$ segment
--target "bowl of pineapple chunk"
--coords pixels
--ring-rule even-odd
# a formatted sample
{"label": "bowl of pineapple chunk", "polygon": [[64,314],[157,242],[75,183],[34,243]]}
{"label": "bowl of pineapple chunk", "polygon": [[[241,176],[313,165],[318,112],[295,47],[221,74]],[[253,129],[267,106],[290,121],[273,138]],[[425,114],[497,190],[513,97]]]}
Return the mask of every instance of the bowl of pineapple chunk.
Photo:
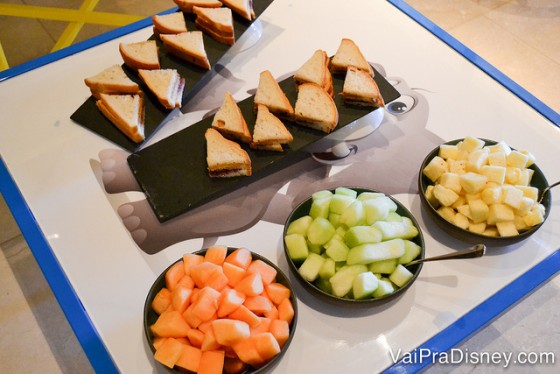
{"label": "bowl of pineapple chunk", "polygon": [[365,307],[384,303],[393,300],[404,293],[416,279],[422,268],[422,263],[407,265],[414,260],[424,258],[425,250],[423,236],[413,215],[398,201],[392,197],[381,192],[363,188],[341,186],[335,189],[317,191],[295,208],[287,219],[284,229],[284,250],[288,264],[295,277],[310,294],[325,302],[335,305]]}
{"label": "bowl of pineapple chunk", "polygon": [[548,216],[550,208],[550,194],[546,194],[540,203],[540,192],[548,186],[546,178],[535,162],[535,158],[530,152],[511,148],[506,142],[470,137],[446,142],[433,150],[423,161],[419,175],[418,184],[421,200],[425,209],[438,225],[457,239],[471,243],[483,243],[488,246],[505,246],[524,240],[538,230]]}

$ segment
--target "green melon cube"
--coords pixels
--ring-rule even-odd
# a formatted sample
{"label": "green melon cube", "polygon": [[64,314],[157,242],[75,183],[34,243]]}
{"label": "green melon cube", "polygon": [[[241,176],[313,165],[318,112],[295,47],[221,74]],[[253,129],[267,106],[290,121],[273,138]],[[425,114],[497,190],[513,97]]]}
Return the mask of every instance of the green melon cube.
{"label": "green melon cube", "polygon": [[319,276],[319,272],[325,260],[325,258],[315,253],[310,253],[309,255],[303,263],[298,270],[299,274],[307,281],[312,282]]}
{"label": "green melon cube", "polygon": [[406,268],[403,265],[399,264],[396,268],[394,272],[389,276],[389,278],[393,283],[399,287],[403,287],[413,276],[413,273],[412,273]]}
{"label": "green melon cube", "polygon": [[336,235],[337,235],[342,238],[344,238],[347,231],[346,227],[340,226],[336,228]]}
{"label": "green melon cube", "polygon": [[341,227],[341,214],[334,213],[330,212],[327,217],[329,221],[335,228]]}
{"label": "green melon cube", "polygon": [[404,253],[404,241],[401,239],[394,239],[388,241],[370,244],[364,244],[351,248],[346,259],[348,265],[361,264],[369,264],[373,262],[378,261],[401,257]]}
{"label": "green melon cube", "polygon": [[347,245],[351,248],[362,244],[371,243],[377,243],[381,241],[382,235],[380,231],[374,227],[370,226],[353,226],[347,230],[344,236],[344,239]]}
{"label": "green melon cube", "polygon": [[307,240],[307,244],[309,252],[311,253],[322,254],[322,253],[324,249],[322,245],[312,244],[314,243],[309,242],[309,240]]}
{"label": "green melon cube", "polygon": [[403,217],[397,213],[395,212],[389,212],[389,213],[386,218],[385,221],[392,222],[401,222],[403,221]]}
{"label": "green melon cube", "polygon": [[373,199],[366,200],[363,202],[366,215],[366,222],[370,225],[377,221],[381,220],[385,220],[390,212],[396,212],[397,206],[388,196],[384,196]]}
{"label": "green melon cube", "polygon": [[348,246],[344,242],[344,241],[337,236],[335,236],[325,244],[325,254],[336,262],[341,262],[346,261],[349,250]]}
{"label": "green melon cube", "polygon": [[373,262],[368,265],[369,271],[376,274],[390,274],[394,271],[398,264],[398,259],[387,259],[389,260],[384,260]]}
{"label": "green melon cube", "polygon": [[309,226],[313,220],[312,216],[307,215],[302,217],[301,217],[291,222],[288,226],[286,233],[287,235],[291,234],[296,233],[303,235],[306,235]]}
{"label": "green melon cube", "polygon": [[331,284],[328,279],[324,279],[320,277],[316,279],[314,283],[319,289],[326,293],[331,294],[332,294],[332,288]]}
{"label": "green melon cube", "polygon": [[372,297],[373,294],[377,287],[379,282],[377,277],[373,273],[368,271],[369,272],[360,273],[354,278],[352,290],[354,298],[357,299],[363,299]]}
{"label": "green melon cube", "polygon": [[342,214],[346,207],[348,207],[351,203],[355,201],[355,198],[354,198],[350,196],[339,194],[334,194],[330,200],[330,211],[331,213]]}
{"label": "green melon cube", "polygon": [[409,240],[404,240],[405,248],[405,253],[397,261],[401,264],[407,264],[409,263],[420,255],[421,251],[421,247],[417,244],[416,243]]}
{"label": "green melon cube", "polygon": [[307,242],[304,236],[298,233],[294,234],[286,235],[284,239],[285,241],[287,251],[289,256],[295,263],[299,263],[304,261],[308,257],[309,253],[309,248],[308,250]]}
{"label": "green melon cube", "polygon": [[385,196],[385,194],[378,192],[361,192],[357,197],[358,200],[363,201],[376,198]]}
{"label": "green melon cube", "polygon": [[312,200],[319,199],[332,197],[333,193],[329,190],[321,190],[312,194]]}
{"label": "green melon cube", "polygon": [[328,257],[326,257],[324,262],[319,271],[319,277],[327,280],[331,278],[336,272],[336,265],[335,261]]}
{"label": "green melon cube", "polygon": [[340,223],[345,225],[348,227],[365,224],[366,220],[365,211],[362,202],[358,200],[354,200],[348,207],[346,207],[340,217]]}
{"label": "green melon cube", "polygon": [[325,218],[321,217],[316,217],[311,223],[307,231],[307,237],[309,241],[313,244],[319,245],[323,245],[331,239],[335,233],[335,229],[331,223]]}
{"label": "green melon cube", "polygon": [[382,240],[389,240],[398,238],[403,239],[410,239],[416,237],[418,234],[418,229],[414,226],[409,224],[404,220],[401,222],[395,222],[379,221],[375,222],[372,226],[377,228],[382,234]]}
{"label": "green melon cube", "polygon": [[357,191],[354,190],[349,188],[343,187],[339,187],[335,189],[335,195],[343,195],[351,197],[354,199],[358,198],[357,197]]}
{"label": "green melon cube", "polygon": [[352,289],[353,284],[355,277],[359,274],[367,271],[367,267],[364,265],[345,265],[332,276],[329,280],[332,287],[332,292],[335,296],[339,297],[343,297],[347,295]]}
{"label": "green melon cube", "polygon": [[326,198],[322,198],[313,200],[310,208],[309,215],[314,219],[319,217],[326,218],[328,218],[330,205],[331,197],[324,197]]}
{"label": "green melon cube", "polygon": [[394,292],[395,288],[391,282],[385,278],[382,278],[378,280],[378,286],[374,292],[373,295],[374,298],[379,298],[390,294]]}

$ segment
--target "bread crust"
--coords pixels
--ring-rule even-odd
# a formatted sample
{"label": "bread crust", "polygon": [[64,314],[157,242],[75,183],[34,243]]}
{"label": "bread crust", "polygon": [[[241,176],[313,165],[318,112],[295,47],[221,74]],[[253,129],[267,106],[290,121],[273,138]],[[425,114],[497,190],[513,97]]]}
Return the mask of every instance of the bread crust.
{"label": "bread crust", "polygon": [[[142,69],[151,70],[160,68],[160,64],[159,59],[157,55],[159,47],[155,46],[156,61],[151,61],[147,60],[139,59],[131,53],[127,47],[127,44],[121,43],[119,45],[119,50],[125,64],[131,68],[135,70]],[[155,45],[155,41],[149,40],[144,42],[132,43],[130,44],[153,43]]]}
{"label": "bread crust", "polygon": [[204,20],[197,18],[195,21],[195,25],[201,30],[220,43],[228,45],[233,45],[235,42],[235,38],[233,34],[222,34],[214,29],[211,28],[213,27]]}
{"label": "bread crust", "polygon": [[[179,58],[205,69],[209,70],[211,67],[210,63],[206,55],[195,54],[194,52],[186,49],[179,45],[174,44],[166,35],[161,35],[162,40],[169,53],[174,55]],[[175,35],[180,35],[179,33]]]}
{"label": "bread crust", "polygon": [[[322,131],[326,133],[332,132],[338,123],[339,116],[337,107],[332,97],[319,85],[312,83],[304,83],[298,87],[298,99],[296,100],[295,115],[295,122],[300,125]],[[330,114],[330,118],[323,119],[311,118],[303,113],[301,109],[306,109],[306,104],[301,102],[300,100],[302,96],[301,91],[310,90],[324,97],[322,98],[327,102],[328,108],[326,108]]]}
{"label": "bread crust", "polygon": [[138,123],[134,125],[130,124],[112,110],[110,108],[105,102],[102,93],[101,99],[96,101],[96,105],[105,116],[124,134],[135,143],[141,143],[144,139],[143,131],[144,121],[144,114],[145,114],[143,97],[140,93],[139,96]]}

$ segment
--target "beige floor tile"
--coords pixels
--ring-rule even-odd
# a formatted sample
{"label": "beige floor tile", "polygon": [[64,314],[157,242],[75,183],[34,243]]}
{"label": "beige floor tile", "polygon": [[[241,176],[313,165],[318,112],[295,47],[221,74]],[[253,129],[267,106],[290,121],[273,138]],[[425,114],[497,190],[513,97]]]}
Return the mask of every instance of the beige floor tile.
{"label": "beige floor tile", "polygon": [[0,284],[2,284],[0,298],[0,324],[2,332],[0,336],[0,372],[5,373],[89,373],[94,372],[89,363],[33,257],[24,239],[20,236],[0,245]]}
{"label": "beige floor tile", "polygon": [[12,239],[22,234],[19,229],[2,195],[0,193],[0,244]]}

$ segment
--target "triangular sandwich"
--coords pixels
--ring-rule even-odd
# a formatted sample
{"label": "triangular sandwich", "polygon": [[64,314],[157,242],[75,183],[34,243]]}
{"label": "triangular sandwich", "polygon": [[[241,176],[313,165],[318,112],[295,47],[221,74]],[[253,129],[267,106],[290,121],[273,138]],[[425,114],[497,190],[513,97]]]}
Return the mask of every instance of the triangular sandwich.
{"label": "triangular sandwich", "polygon": [[294,140],[292,135],[279,118],[269,111],[267,107],[263,105],[258,105],[257,117],[256,120],[253,133],[253,142],[251,143],[251,147],[257,149],[262,149],[282,151],[282,144],[289,144]]}
{"label": "triangular sandwich", "polygon": [[205,133],[207,156],[207,167],[210,177],[223,177],[246,176],[250,176],[252,173],[251,161],[249,156],[245,150],[243,150],[239,144],[225,138],[216,130],[212,128],[208,128]]}
{"label": "triangular sandwich", "polygon": [[267,106],[270,111],[282,119],[293,120],[294,110],[292,105],[284,92],[272,75],[270,71],[266,70],[260,73],[259,82],[254,98],[254,107],[255,112],[260,104]]}
{"label": "triangular sandwich", "polygon": [[329,68],[329,58],[324,50],[316,50],[310,58],[295,72],[294,77],[296,84],[309,83],[313,83],[318,85],[327,91],[332,96],[334,92],[332,81],[332,77]]}
{"label": "triangular sandwich", "polygon": [[149,70],[139,69],[138,72],[140,77],[148,87],[152,93],[156,96],[159,102],[167,109],[180,108],[182,103],[182,97],[185,85],[185,81],[175,69],[167,69]]}
{"label": "triangular sandwich", "polygon": [[225,44],[232,45],[235,43],[233,22],[233,18],[231,9],[226,7],[218,8],[208,8],[198,7],[194,6],[193,11],[196,15],[195,25],[200,29],[219,42]]}
{"label": "triangular sandwich", "polygon": [[336,74],[345,74],[348,67],[353,66],[368,73],[373,76],[374,72],[371,66],[365,58],[359,48],[352,39],[343,38],[336,52],[331,61],[331,71]]}
{"label": "triangular sandwich", "polygon": [[154,69],[159,69],[160,65],[158,53],[158,48],[155,40],[147,40],[147,41],[128,43],[119,43],[119,49],[120,53],[126,65],[135,70],[140,69],[145,69],[149,70]]}
{"label": "triangular sandwich", "polygon": [[186,23],[183,12],[176,12],[162,15],[153,15],[152,20],[154,27],[154,34],[158,35],[161,34],[176,34],[187,31]]}
{"label": "triangular sandwich", "polygon": [[252,6],[252,0],[221,0],[224,5],[230,8],[237,13],[247,20],[252,21],[255,17],[255,13]]}
{"label": "triangular sandwich", "polygon": [[214,8],[221,7],[223,3],[218,0],[173,0],[176,5],[184,12],[189,13],[193,13],[193,7],[196,6],[201,7]]}
{"label": "triangular sandwich", "polygon": [[101,111],[117,128],[133,141],[138,143],[144,140],[144,103],[142,94],[127,95],[129,94],[108,94],[100,93],[100,99],[95,103]]}
{"label": "triangular sandwich", "polygon": [[169,52],[177,57],[194,64],[205,69],[210,69],[210,63],[207,56],[204,44],[202,31],[189,31],[178,34],[162,34],[161,39]]}
{"label": "triangular sandwich", "polygon": [[93,96],[99,100],[99,93],[127,93],[134,94],[140,91],[138,84],[131,80],[124,71],[121,65],[116,64],[107,68],[99,73],[93,76],[84,79],[85,83],[90,89]]}
{"label": "triangular sandwich", "polygon": [[383,99],[379,90],[378,86],[373,78],[369,73],[352,66],[350,66],[347,71],[344,82],[341,94],[343,97],[345,102],[352,104],[379,107],[385,106],[384,105]]}
{"label": "triangular sandwich", "polygon": [[298,94],[295,106],[295,120],[298,124],[325,132],[329,133],[337,126],[339,117],[337,108],[332,97],[326,91],[316,84],[310,83],[304,83],[298,87]]}
{"label": "triangular sandwich", "polygon": [[229,92],[226,92],[224,100],[221,106],[214,116],[211,127],[221,132],[226,137],[248,143],[252,142],[252,137],[242,113],[239,107],[233,97]]}

